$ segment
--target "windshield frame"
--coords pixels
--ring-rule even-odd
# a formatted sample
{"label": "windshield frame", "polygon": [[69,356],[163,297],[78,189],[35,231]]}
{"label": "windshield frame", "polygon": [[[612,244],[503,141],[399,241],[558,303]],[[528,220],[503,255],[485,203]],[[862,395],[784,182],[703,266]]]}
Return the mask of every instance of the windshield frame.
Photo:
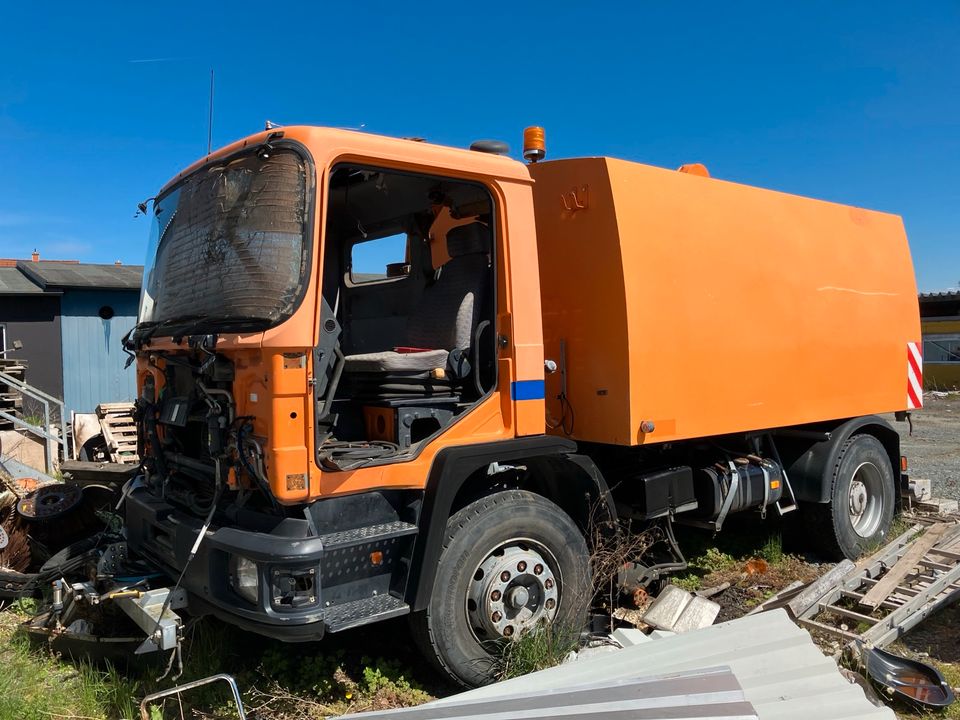
{"label": "windshield frame", "polygon": [[189,335],[209,333],[226,334],[245,334],[260,333],[278,326],[287,321],[297,313],[309,291],[314,272],[313,256],[316,236],[317,188],[316,166],[312,155],[306,146],[299,141],[277,137],[277,133],[260,142],[232,153],[212,157],[175,182],[167,184],[154,201],[153,209],[197,176],[208,171],[211,166],[226,165],[239,159],[262,152],[266,149],[293,151],[304,163],[304,231],[302,248],[303,272],[299,280],[299,290],[289,310],[274,321],[259,319],[249,319],[249,328],[228,326],[223,332],[218,330],[216,317],[207,325],[195,317],[189,317],[180,322],[173,318],[159,322],[143,320],[144,299],[150,272],[155,265],[163,239],[156,230],[157,237],[154,241],[155,230],[158,226],[154,209],[148,214],[151,224],[138,309],[138,323],[132,333],[131,339],[144,341],[154,337],[176,337],[183,334],[180,328],[189,326]]}

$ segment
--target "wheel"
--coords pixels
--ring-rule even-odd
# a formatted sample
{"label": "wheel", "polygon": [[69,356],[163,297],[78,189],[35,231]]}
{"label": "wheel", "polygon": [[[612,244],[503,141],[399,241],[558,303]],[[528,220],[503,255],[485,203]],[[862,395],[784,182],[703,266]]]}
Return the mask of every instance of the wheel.
{"label": "wheel", "polygon": [[110,462],[109,452],[103,434],[90,437],[81,447],[79,453],[79,459],[82,461],[95,462]]}
{"label": "wheel", "polygon": [[824,552],[832,559],[839,560],[846,558],[854,560],[880,545],[888,533],[895,509],[896,487],[890,460],[881,442],[871,435],[856,435],[845,443],[833,470],[830,503],[809,508],[818,539]]}
{"label": "wheel", "polygon": [[591,596],[589,552],[584,538],[570,517],[551,501],[527,491],[504,491],[479,499],[453,515],[447,523],[444,544],[427,610],[412,617],[413,630],[424,654],[455,681],[472,688],[495,680],[497,646],[506,638],[515,637],[543,622],[555,622],[578,630],[584,623]]}

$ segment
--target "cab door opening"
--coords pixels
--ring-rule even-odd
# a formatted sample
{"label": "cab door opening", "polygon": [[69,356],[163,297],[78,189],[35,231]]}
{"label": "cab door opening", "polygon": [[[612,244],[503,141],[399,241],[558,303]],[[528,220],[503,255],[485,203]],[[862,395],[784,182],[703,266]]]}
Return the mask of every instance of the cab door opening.
{"label": "cab door opening", "polygon": [[323,262],[320,340],[315,351],[315,389],[318,464],[327,469],[342,470],[413,457],[426,441],[440,433],[491,391],[496,381],[494,240],[495,226],[490,191],[477,183],[354,165],[339,165],[331,171]]}

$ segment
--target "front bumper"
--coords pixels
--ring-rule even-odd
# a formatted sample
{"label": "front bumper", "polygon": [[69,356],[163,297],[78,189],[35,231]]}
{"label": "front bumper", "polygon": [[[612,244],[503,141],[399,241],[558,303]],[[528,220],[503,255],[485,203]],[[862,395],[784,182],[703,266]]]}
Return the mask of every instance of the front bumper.
{"label": "front bumper", "polygon": [[[300,521],[281,523],[271,532],[261,532],[225,527],[208,530],[180,583],[190,596],[191,605],[205,613],[209,612],[229,623],[262,635],[288,641],[313,641],[323,637],[325,629],[321,590],[321,560],[324,550],[322,538],[297,535]],[[126,522],[128,546],[131,551],[155,563],[176,579],[182,572],[202,525],[198,518],[188,515],[141,487],[128,494],[126,501]],[[258,580],[257,603],[251,603],[232,587],[231,556],[242,556],[256,563]],[[291,598],[290,588],[296,585],[295,597]]]}

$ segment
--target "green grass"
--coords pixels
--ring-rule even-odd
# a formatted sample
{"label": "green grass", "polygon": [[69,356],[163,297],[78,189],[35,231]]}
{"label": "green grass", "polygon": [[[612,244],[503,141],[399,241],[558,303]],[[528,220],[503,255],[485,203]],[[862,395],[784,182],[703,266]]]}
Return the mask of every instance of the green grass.
{"label": "green grass", "polygon": [[138,716],[136,684],[126,679],[114,669],[99,670],[85,664],[73,665],[63,663],[49,653],[32,651],[26,638],[16,631],[17,615],[7,612],[0,623],[0,665],[0,720],[47,720],[58,717],[131,718]]}
{"label": "green grass", "polygon": [[539,625],[515,639],[503,642],[498,660],[497,675],[502,680],[513,678],[558,665],[574,650],[578,648],[580,640],[579,629],[544,623]]}
{"label": "green grass", "polygon": [[[35,602],[28,599],[0,614],[0,720],[47,720],[51,718],[111,720],[139,717],[139,703],[145,694],[222,672],[233,674],[239,684],[249,715],[280,720],[313,720],[351,712],[421,704],[434,696],[413,677],[412,665],[421,665],[419,656],[410,647],[409,640],[390,639],[395,630],[374,629],[364,639],[363,630],[325,640],[322,644],[289,645],[240,632],[215,621],[201,621],[188,628],[184,645],[184,675],[176,681],[156,681],[164,663],[127,668],[124,672],[112,667],[99,668],[58,658],[44,648],[33,647],[18,625],[35,611]],[[182,697],[183,705],[205,717],[235,717],[229,692],[222,682],[190,691]],[[181,717],[175,697],[151,709],[152,720]],[[387,659],[359,653],[356,648],[387,648],[394,657]],[[433,691],[447,688],[434,682]]]}
{"label": "green grass", "polygon": [[759,551],[758,555],[772,565],[777,565],[783,562],[785,556],[783,550],[782,535],[778,532],[774,532],[767,540]]}

